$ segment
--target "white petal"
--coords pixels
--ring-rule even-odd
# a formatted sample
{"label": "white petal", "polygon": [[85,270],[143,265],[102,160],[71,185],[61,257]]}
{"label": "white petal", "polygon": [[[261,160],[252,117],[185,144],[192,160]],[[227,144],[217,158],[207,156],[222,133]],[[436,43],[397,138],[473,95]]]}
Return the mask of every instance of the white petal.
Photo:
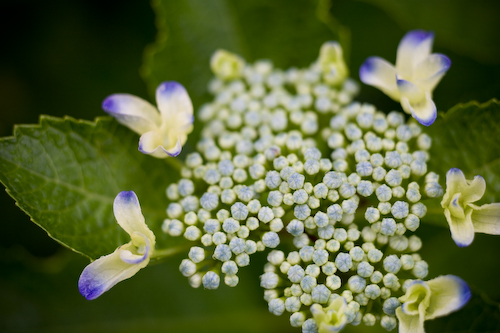
{"label": "white petal", "polygon": [[176,120],[176,124],[181,124],[192,118],[193,112],[193,108],[191,100],[185,88],[180,83],[173,81],[168,81],[160,84],[156,91],[156,97],[158,108],[162,116],[162,122],[168,122],[175,118],[179,118],[180,115],[185,121]]}
{"label": "white petal", "polygon": [[414,30],[407,33],[400,42],[397,52],[396,69],[398,73],[407,79],[412,80],[416,66],[430,55],[434,37],[434,33],[421,30]]}
{"label": "white petal", "polygon": [[161,121],[159,112],[148,102],[136,96],[128,94],[114,94],[109,96],[103,101],[102,106],[103,110],[117,119],[117,121],[139,134],[143,134],[156,128],[159,126]]}
{"label": "white petal", "polygon": [[399,101],[400,95],[396,83],[396,71],[393,65],[389,63],[385,60],[379,57],[370,57],[361,65],[359,73],[360,79],[363,83],[374,86],[382,91],[394,100]]}
{"label": "white petal", "polygon": [[146,257],[144,260],[137,264],[130,264],[123,261],[120,257],[121,248],[119,248],[111,254],[99,258],[90,264],[83,270],[78,283],[80,293],[88,300],[92,300],[98,297],[115,285],[119,282],[129,278],[136,274],[139,270],[147,265],[149,261],[149,257]]}
{"label": "white petal", "polygon": [[451,199],[459,190],[459,189],[464,188],[467,184],[465,176],[461,170],[457,168],[451,168],[446,175],[446,191],[443,197],[441,204],[443,208],[447,208],[450,203]]}
{"label": "white petal", "polygon": [[449,209],[445,209],[444,213],[448,223],[450,227],[451,235],[456,244],[460,247],[464,247],[470,245],[474,238],[474,228],[471,219],[472,209],[470,208],[466,210],[465,219],[461,219],[451,215]]}
{"label": "white petal", "polygon": [[414,79],[416,83],[424,89],[428,91],[433,91],[435,87],[439,82],[451,65],[450,59],[446,56],[442,54],[432,54],[429,56],[416,67],[415,72]]}
{"label": "white petal", "polygon": [[[150,256],[151,252],[151,244],[148,238],[143,234],[138,232],[134,232],[132,242],[133,246],[130,246],[130,242],[120,250],[120,259],[125,262],[129,264],[138,264],[144,261]],[[136,252],[140,249],[144,252],[141,254],[135,254],[131,251],[126,248],[128,247]]]}
{"label": "white petal", "polygon": [[398,333],[424,333],[424,320],[421,316],[417,315],[408,315],[404,313],[400,307],[396,309],[396,315],[398,319],[399,323],[399,328]]}
{"label": "white petal", "polygon": [[471,297],[471,292],[469,287],[465,281],[458,277],[453,275],[447,275],[445,276],[441,276],[426,282],[431,290],[431,297],[429,306],[426,312],[426,320],[448,315],[450,313],[458,310],[464,306],[468,302]]}
{"label": "white petal", "polygon": [[132,237],[136,231],[144,235],[150,240],[152,249],[154,247],[155,237],[153,233],[146,224],[140,206],[137,196],[134,191],[123,191],[117,195],[114,201],[113,208],[115,217],[119,225]]}
{"label": "white petal", "polygon": [[423,101],[425,98],[425,91],[413,83],[409,81],[403,79],[399,79],[397,76],[397,86],[401,97],[406,97],[410,103],[417,103]]}
{"label": "white petal", "polygon": [[437,110],[435,105],[428,92],[427,92],[424,99],[419,103],[411,103],[407,97],[401,97],[401,104],[404,111],[411,114],[419,123],[425,126],[431,125],[435,120],[437,116]]}
{"label": "white petal", "polygon": [[173,147],[172,147],[168,149],[164,149],[167,154],[172,157],[179,155],[182,149],[181,141],[178,139]]}
{"label": "white petal", "polygon": [[486,186],[485,180],[482,176],[476,175],[472,181],[467,181],[468,185],[463,189],[461,189],[463,203],[466,204],[477,201],[482,198],[485,192]]}
{"label": "white petal", "polygon": [[157,131],[151,131],[144,134],[140,137],[139,144],[139,151],[140,151],[145,154],[153,154],[163,143],[164,142],[163,137],[160,131],[156,130]]}
{"label": "white petal", "polygon": [[470,205],[473,210],[471,217],[475,232],[484,233],[495,235],[500,235],[500,203],[493,203],[491,204],[487,204],[480,206],[478,206],[471,204]]}
{"label": "white petal", "polygon": [[453,196],[449,205],[448,208],[450,211],[451,216],[456,217],[461,219],[465,219],[465,213],[464,208],[459,204],[462,202],[461,199],[462,193],[458,192]]}

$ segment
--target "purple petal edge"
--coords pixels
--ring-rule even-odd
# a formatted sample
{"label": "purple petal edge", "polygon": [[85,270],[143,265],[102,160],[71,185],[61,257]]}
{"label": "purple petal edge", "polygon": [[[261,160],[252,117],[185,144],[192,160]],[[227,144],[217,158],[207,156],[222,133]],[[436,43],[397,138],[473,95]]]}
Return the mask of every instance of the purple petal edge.
{"label": "purple petal edge", "polygon": [[432,31],[428,31],[417,29],[418,30],[413,30],[408,32],[403,38],[402,41],[408,42],[412,44],[417,45],[430,38],[434,38],[434,32]]}
{"label": "purple petal edge", "polygon": [[437,117],[437,110],[434,104],[434,111],[431,116],[430,118],[426,119],[418,117],[414,112],[412,112],[412,116],[421,124],[425,126],[429,126],[432,124],[433,124]]}
{"label": "purple petal edge", "polygon": [[472,295],[471,289],[465,281],[459,277],[454,275],[448,275],[448,277],[456,281],[460,286],[460,292],[459,290],[460,296],[460,304],[458,308],[456,310],[460,309],[467,304],[470,299],[471,299]]}
{"label": "purple petal edge", "polygon": [[359,72],[359,76],[361,81],[366,84],[371,84],[366,82],[366,76],[372,74],[375,68],[376,68],[375,61],[376,57],[370,57],[365,60],[365,61],[360,67]]}
{"label": "purple petal edge", "polygon": [[118,109],[118,103],[115,102],[115,98],[118,96],[115,94],[113,94],[104,99],[104,100],[102,103],[102,109],[107,113],[113,116],[115,114],[120,113]]}
{"label": "purple petal edge", "polygon": [[83,271],[80,277],[78,282],[78,286],[80,294],[88,300],[92,300],[95,299],[101,295],[107,290],[105,286],[101,283],[95,277],[90,271],[88,265]]}
{"label": "purple petal edge", "polygon": [[121,192],[116,196],[114,201],[125,205],[131,204],[140,206],[138,198],[135,192],[131,190],[132,191],[123,191]]}
{"label": "purple petal edge", "polygon": [[165,81],[160,84],[157,88],[157,94],[167,95],[168,96],[176,93],[179,91],[183,91],[187,93],[186,89],[183,85],[176,81]]}

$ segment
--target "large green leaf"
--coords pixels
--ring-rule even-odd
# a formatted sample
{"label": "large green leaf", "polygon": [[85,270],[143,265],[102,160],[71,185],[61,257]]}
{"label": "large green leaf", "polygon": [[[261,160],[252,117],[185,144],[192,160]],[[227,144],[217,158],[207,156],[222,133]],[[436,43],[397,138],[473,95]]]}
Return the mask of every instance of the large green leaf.
{"label": "large green leaf", "polygon": [[[464,104],[459,104],[451,109],[446,113],[440,113],[434,124],[428,127],[425,131],[434,139],[430,153],[429,169],[439,174],[441,185],[445,187],[446,172],[451,168],[458,168],[463,171],[467,179],[472,179],[476,174],[484,177],[486,181],[486,191],[481,202],[485,203],[500,202],[500,104],[495,98],[482,104],[474,101]],[[428,213],[424,221],[441,225],[447,226],[439,200],[428,200],[426,204],[428,208]]]}
{"label": "large green leaf", "polygon": [[[178,172],[172,165],[172,160],[159,160],[141,153],[137,150],[138,136],[110,118],[98,118],[95,122],[81,121],[69,117],[62,119],[53,117],[41,116],[40,125],[22,125],[15,128],[13,137],[0,139],[0,181],[7,187],[7,191],[16,201],[18,206],[30,216],[33,221],[45,230],[54,239],[77,252],[93,258],[112,252],[116,247],[130,240],[129,236],[118,226],[113,215],[112,203],[118,193],[125,190],[134,190],[138,195],[147,223],[157,235],[161,235],[161,222],[165,217],[165,210],[167,203],[165,188],[170,180],[175,179]],[[159,246],[165,243],[165,236],[159,236]]]}
{"label": "large green leaf", "polygon": [[210,77],[209,59],[213,52],[221,48],[240,54],[249,61],[264,58],[272,59],[275,65],[282,68],[308,65],[316,59],[322,43],[328,40],[339,39],[346,45],[348,41],[348,31],[328,15],[330,0],[304,0],[291,3],[287,0],[276,0],[272,1],[262,0],[241,1],[233,0],[192,0],[178,1],[154,0],[152,4],[157,16],[158,35],[156,42],[145,51],[144,64],[142,68],[142,74],[152,92],[160,82],[167,80],[177,80],[186,86],[196,104],[201,101],[206,90],[206,85]]}

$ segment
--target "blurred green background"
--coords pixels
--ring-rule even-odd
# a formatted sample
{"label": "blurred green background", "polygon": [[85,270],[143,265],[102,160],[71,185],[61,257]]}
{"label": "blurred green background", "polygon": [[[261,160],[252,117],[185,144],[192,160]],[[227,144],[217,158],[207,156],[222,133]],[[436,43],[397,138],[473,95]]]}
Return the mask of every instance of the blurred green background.
{"label": "blurred green background", "polygon": [[[202,89],[208,74],[208,57],[214,45],[240,52],[250,61],[263,57],[271,58],[277,66],[306,65],[314,60],[323,41],[338,38],[338,28],[343,27],[343,39],[350,41],[349,64],[353,78],[358,79],[357,70],[366,57],[376,54],[394,63],[397,44],[406,31],[417,28],[436,31],[434,51],[449,55],[453,66],[435,91],[435,101],[439,109],[446,110],[458,103],[473,100],[484,102],[500,95],[500,8],[499,1],[425,0],[355,0],[321,1],[320,18],[333,15],[337,21],[326,20],[329,26],[317,19],[317,1],[215,1],[192,0],[162,1],[163,19],[156,19],[159,27],[168,28],[164,50],[148,56],[148,67],[153,73],[143,69],[144,81],[139,74],[145,47],[156,40],[155,14],[148,1],[113,1],[55,0],[48,2],[18,0],[0,2],[0,32],[2,47],[0,54],[0,136],[12,135],[13,124],[37,123],[40,114],[88,119],[103,115],[99,105],[105,96],[117,92],[126,92],[147,98],[159,81],[175,79],[188,86],[193,85],[195,108],[209,98]],[[78,276],[88,260],[62,247],[31,222],[6,193],[1,190],[2,226],[0,234],[0,332],[108,332],[156,331],[199,332],[301,332],[289,326],[287,316],[275,317],[268,312],[259,287],[260,270],[242,269],[239,285],[233,289],[223,286],[214,292],[192,289],[177,268],[182,256],[172,258],[169,262],[149,267],[130,280],[121,283],[97,300],[89,302],[79,295],[77,285]],[[476,235],[476,240],[469,248],[458,249],[451,239],[447,227],[423,225],[419,232],[424,241],[422,256],[430,263],[430,278],[442,274],[456,274],[468,281],[476,291],[484,293],[484,297],[475,299],[463,312],[425,324],[429,332],[500,332],[500,314],[496,302],[500,301],[500,238],[488,235]],[[200,27],[221,25],[216,15],[233,18],[226,26],[231,27],[236,22],[240,30],[208,34],[202,49],[188,48],[199,36]],[[362,86],[359,100],[374,103],[381,110],[399,110],[400,106],[372,87]],[[377,332],[381,329],[361,327],[348,329],[344,332]],[[256,256],[252,267],[261,267],[264,258]]]}

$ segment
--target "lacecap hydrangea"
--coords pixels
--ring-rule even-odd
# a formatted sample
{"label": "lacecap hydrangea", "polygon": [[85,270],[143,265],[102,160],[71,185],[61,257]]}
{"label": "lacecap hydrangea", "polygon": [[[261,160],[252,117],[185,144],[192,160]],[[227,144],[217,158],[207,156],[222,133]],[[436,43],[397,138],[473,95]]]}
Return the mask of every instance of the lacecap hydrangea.
{"label": "lacecap hydrangea", "polygon": [[[397,312],[408,299],[408,288],[428,277],[428,264],[418,253],[423,244],[416,232],[427,210],[421,199],[443,197],[438,175],[427,168],[432,140],[415,120],[406,121],[402,112],[382,112],[372,105],[353,101],[359,87],[348,75],[340,46],[331,42],[323,45],[318,59],[306,68],[276,69],[268,59],[248,64],[242,58],[227,51],[217,51],[212,58],[211,67],[216,77],[208,85],[214,101],[200,107],[197,117],[204,123],[197,151],[187,156],[180,180],[166,188],[169,204],[162,230],[172,236],[181,236],[194,243],[179,268],[192,286],[215,290],[223,283],[231,287],[238,285],[238,271],[251,264],[251,254],[266,251],[268,263],[263,267],[260,283],[270,312],[276,315],[289,314],[291,326],[301,327],[303,332],[325,332],[340,331],[348,324],[380,325],[390,331],[398,326]],[[450,309],[459,309],[469,299],[463,296]],[[468,293],[465,283],[457,283],[457,294]],[[400,332],[407,332],[405,326],[400,323]]]}

